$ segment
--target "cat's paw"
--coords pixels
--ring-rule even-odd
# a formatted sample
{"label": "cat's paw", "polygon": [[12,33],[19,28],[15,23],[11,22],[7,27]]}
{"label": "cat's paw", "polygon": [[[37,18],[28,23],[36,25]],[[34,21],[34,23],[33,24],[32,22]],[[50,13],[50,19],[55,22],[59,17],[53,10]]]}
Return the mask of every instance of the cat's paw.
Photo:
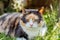
{"label": "cat's paw", "polygon": [[16,40],[27,40],[24,38],[16,38]]}

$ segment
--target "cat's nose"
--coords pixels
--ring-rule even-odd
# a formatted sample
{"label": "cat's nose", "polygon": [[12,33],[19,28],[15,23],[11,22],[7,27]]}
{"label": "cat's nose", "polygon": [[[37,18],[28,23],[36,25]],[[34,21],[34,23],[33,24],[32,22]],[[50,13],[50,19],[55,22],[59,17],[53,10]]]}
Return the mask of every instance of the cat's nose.
{"label": "cat's nose", "polygon": [[30,26],[33,26],[33,24],[30,24]]}

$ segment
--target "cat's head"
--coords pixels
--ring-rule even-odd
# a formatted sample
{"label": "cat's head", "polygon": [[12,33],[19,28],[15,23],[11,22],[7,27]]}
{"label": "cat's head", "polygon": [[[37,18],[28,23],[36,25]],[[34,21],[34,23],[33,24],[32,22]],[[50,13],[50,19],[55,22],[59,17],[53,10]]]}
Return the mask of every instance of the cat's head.
{"label": "cat's head", "polygon": [[41,13],[37,10],[38,11],[32,11],[34,10],[30,11],[29,11],[24,14],[21,19],[21,23],[20,21],[21,26],[24,26],[30,28],[35,28],[40,26],[42,19],[43,21]]}

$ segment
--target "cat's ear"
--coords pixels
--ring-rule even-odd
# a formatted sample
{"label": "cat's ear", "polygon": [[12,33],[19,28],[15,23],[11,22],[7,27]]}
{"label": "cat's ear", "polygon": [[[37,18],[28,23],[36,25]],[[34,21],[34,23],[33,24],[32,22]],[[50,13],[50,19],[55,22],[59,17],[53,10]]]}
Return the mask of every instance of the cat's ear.
{"label": "cat's ear", "polygon": [[23,15],[26,14],[25,8],[24,7],[21,11],[20,17],[22,18]]}
{"label": "cat's ear", "polygon": [[26,14],[30,13],[30,10],[28,9],[24,9],[26,8],[22,9],[22,14]]}
{"label": "cat's ear", "polygon": [[25,14],[26,12],[24,7],[22,10],[22,14]]}
{"label": "cat's ear", "polygon": [[44,13],[44,9],[46,8],[42,7],[39,9],[38,10],[40,14],[43,14]]}

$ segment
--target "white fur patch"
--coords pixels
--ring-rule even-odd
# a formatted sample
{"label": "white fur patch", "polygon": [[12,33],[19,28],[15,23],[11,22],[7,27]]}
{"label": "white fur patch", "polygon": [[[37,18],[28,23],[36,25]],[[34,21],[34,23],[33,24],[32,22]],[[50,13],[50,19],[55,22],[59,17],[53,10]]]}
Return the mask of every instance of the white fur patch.
{"label": "white fur patch", "polygon": [[35,27],[29,28],[31,27],[25,27],[21,25],[24,31],[28,34],[28,38],[31,39],[37,36],[42,36],[42,37],[46,34],[47,30],[46,23],[45,25],[44,21],[42,27]]}
{"label": "white fur patch", "polygon": [[16,38],[16,40],[27,40],[24,38]]}
{"label": "white fur patch", "polygon": [[42,37],[46,34],[47,30],[47,27],[44,27],[40,29],[40,36],[42,36]]}

